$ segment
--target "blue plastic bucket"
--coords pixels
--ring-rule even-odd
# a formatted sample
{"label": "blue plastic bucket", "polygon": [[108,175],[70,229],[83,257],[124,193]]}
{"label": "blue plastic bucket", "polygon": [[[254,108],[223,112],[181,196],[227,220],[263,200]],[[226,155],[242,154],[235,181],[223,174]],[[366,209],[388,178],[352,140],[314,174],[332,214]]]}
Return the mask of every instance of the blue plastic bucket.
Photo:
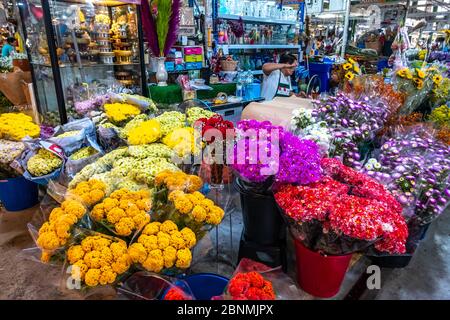
{"label": "blue plastic bucket", "polygon": [[208,273],[199,273],[197,274],[190,275],[182,279],[187,282],[192,292],[197,300],[211,300],[212,297],[222,295],[230,279],[216,274]]}
{"label": "blue plastic bucket", "polygon": [[34,206],[38,203],[38,185],[35,183],[28,180],[23,177],[19,177],[17,178],[12,178],[4,180],[0,180],[0,199],[6,210],[11,211],[19,211],[27,209]]}
{"label": "blue plastic bucket", "polygon": [[331,63],[311,63],[313,62],[309,63],[309,73],[311,78],[314,75],[316,75],[320,78],[321,82],[320,92],[328,92],[330,88],[329,84],[331,76],[331,72],[333,64]]}

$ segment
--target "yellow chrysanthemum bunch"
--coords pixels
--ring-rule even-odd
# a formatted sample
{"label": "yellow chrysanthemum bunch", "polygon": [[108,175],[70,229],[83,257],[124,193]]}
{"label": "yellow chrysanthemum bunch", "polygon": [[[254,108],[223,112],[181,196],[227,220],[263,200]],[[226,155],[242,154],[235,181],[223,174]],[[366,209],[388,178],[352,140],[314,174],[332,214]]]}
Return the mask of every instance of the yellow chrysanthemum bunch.
{"label": "yellow chrysanthemum bunch", "polygon": [[191,154],[197,154],[200,150],[200,146],[197,147],[194,134],[195,132],[194,128],[188,127],[183,128],[179,128],[174,130],[162,139],[162,142],[173,150],[181,157]]}
{"label": "yellow chrysanthemum bunch", "polygon": [[135,106],[129,104],[121,103],[114,103],[112,104],[105,104],[104,106],[105,112],[109,120],[115,123],[119,123],[128,120],[134,116],[139,115],[141,112],[139,108]]}
{"label": "yellow chrysanthemum bunch", "polygon": [[36,154],[29,158],[27,162],[27,168],[31,175],[38,177],[46,175],[52,172],[61,167],[62,163],[61,159],[51,152],[45,149],[41,148]]}
{"label": "yellow chrysanthemum bunch", "polygon": [[31,117],[21,113],[5,113],[0,115],[0,138],[17,141],[21,141],[24,137],[29,136],[33,138],[37,138],[40,134],[40,127],[32,122],[32,118]]}
{"label": "yellow chrysanthemum bunch", "polygon": [[128,143],[131,145],[136,145],[149,144],[158,140],[161,136],[161,132],[160,123],[155,120],[150,120],[141,123],[136,127],[130,130],[128,136]]}
{"label": "yellow chrysanthemum bunch", "polygon": [[101,221],[106,219],[107,223],[113,225],[116,233],[121,236],[127,236],[131,235],[133,231],[140,229],[150,221],[150,216],[148,213],[151,207],[150,194],[148,190],[143,190],[134,192],[126,189],[121,189],[115,191],[101,203],[96,205],[91,212],[93,219],[97,221]]}
{"label": "yellow chrysanthemum bunch", "polygon": [[176,172],[165,170],[157,175],[155,178],[155,187],[162,187],[164,186],[171,191],[175,190],[179,190],[184,191],[190,193],[197,191],[201,188],[203,183],[201,178],[195,175],[189,175],[181,171]]}
{"label": "yellow chrysanthemum bunch", "polygon": [[103,285],[112,284],[116,280],[117,276],[127,271],[132,263],[129,255],[128,255],[126,242],[117,239],[111,240],[102,236],[89,236],[81,241],[81,244],[72,246],[67,250],[67,257],[68,261],[72,267],[71,272],[72,278],[76,280],[83,281],[86,285],[91,287],[99,285]]}
{"label": "yellow chrysanthemum bunch", "polygon": [[170,268],[174,266],[181,269],[185,269],[190,266],[192,259],[192,254],[190,249],[196,244],[196,237],[193,231],[187,227],[179,231],[177,226],[172,220],[167,220],[162,223],[158,222],[153,222],[146,225],[137,242],[132,244],[127,250],[133,262],[139,263],[147,270],[153,272],[159,272],[165,268]]}
{"label": "yellow chrysanthemum bunch", "polygon": [[212,200],[206,198],[204,195],[197,191],[191,194],[187,194],[182,191],[176,190],[169,193],[168,200],[172,202],[177,210],[182,214],[190,214],[195,221],[199,223],[205,223],[214,225],[218,225],[222,220],[224,215],[224,211],[220,207],[216,206]]}
{"label": "yellow chrysanthemum bunch", "polygon": [[71,199],[75,199],[81,201],[85,205],[90,207],[96,204],[102,200],[105,196],[106,185],[101,181],[95,179],[91,179],[91,180],[78,183],[73,189],[69,189],[68,194],[67,192],[66,198]]}
{"label": "yellow chrysanthemum bunch", "polygon": [[[54,208],[50,214],[48,221],[43,224],[39,230],[39,235],[37,239],[37,244],[41,249],[51,251],[65,245],[70,236],[70,230],[75,223],[80,219],[81,219],[86,212],[86,208],[79,202],[74,200],[67,200],[62,203],[60,207]],[[42,256],[41,260],[48,260],[48,253]]]}

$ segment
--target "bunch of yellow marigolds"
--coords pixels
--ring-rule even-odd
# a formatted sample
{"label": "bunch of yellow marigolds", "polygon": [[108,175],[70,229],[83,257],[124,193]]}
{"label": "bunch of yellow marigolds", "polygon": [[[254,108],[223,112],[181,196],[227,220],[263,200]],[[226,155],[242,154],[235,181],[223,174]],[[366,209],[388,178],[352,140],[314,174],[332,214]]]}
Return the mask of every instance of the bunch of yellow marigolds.
{"label": "bunch of yellow marigolds", "polygon": [[47,262],[51,256],[51,252],[60,247],[65,245],[71,234],[70,232],[73,225],[80,219],[81,219],[86,212],[86,208],[79,202],[74,200],[67,200],[62,203],[60,207],[55,208],[50,212],[49,220],[42,225],[39,231],[39,235],[37,240],[37,244],[43,251],[41,259],[42,261]]}
{"label": "bunch of yellow marigolds", "polygon": [[166,170],[157,175],[155,178],[155,187],[161,187],[165,186],[169,191],[178,190],[185,191],[191,193],[197,191],[201,188],[203,183],[201,178],[195,175],[189,175],[181,171],[177,172],[174,172]]}
{"label": "bunch of yellow marigolds", "polygon": [[212,200],[206,198],[204,195],[197,191],[193,193],[189,194],[182,192],[184,191],[176,190],[169,193],[168,200],[172,202],[177,210],[182,214],[190,214],[195,221],[199,223],[205,223],[214,225],[218,225],[222,220],[224,215],[224,211],[220,207],[216,206]]}
{"label": "bunch of yellow marigolds", "polygon": [[5,113],[0,115],[0,138],[12,140],[19,141],[28,136],[35,138],[39,137],[40,133],[40,128],[38,125],[34,124],[31,117],[21,113]]}
{"label": "bunch of yellow marigolds", "polygon": [[140,114],[141,112],[139,108],[135,106],[129,104],[121,103],[115,103],[113,104],[105,104],[104,106],[105,112],[109,120],[115,123],[119,123],[130,119],[135,116]]}
{"label": "bunch of yellow marigolds", "polygon": [[154,120],[150,120],[141,123],[136,127],[130,130],[128,134],[128,143],[131,145],[136,145],[149,144],[156,141],[160,139],[161,135],[161,130],[159,121]]}
{"label": "bunch of yellow marigolds", "polygon": [[99,285],[103,285],[112,284],[116,280],[117,276],[127,271],[132,263],[127,251],[127,245],[125,241],[117,239],[112,240],[103,236],[88,236],[81,241],[81,244],[72,246],[67,250],[67,257],[68,261],[72,267],[71,272],[72,278],[76,280],[83,281],[86,285],[91,287]]}
{"label": "bunch of yellow marigolds", "polygon": [[75,188],[69,190],[66,196],[67,199],[75,199],[80,201],[86,206],[90,207],[96,204],[102,200],[105,196],[106,185],[101,181],[95,179],[91,179],[91,180],[78,183]]}
{"label": "bunch of yellow marigolds", "polygon": [[167,220],[162,223],[158,222],[153,222],[146,225],[136,243],[134,243],[129,247],[128,252],[133,262],[139,263],[147,270],[153,272],[159,272],[165,268],[177,267],[184,270],[190,266],[192,259],[192,254],[190,249],[196,245],[196,237],[193,231],[186,227],[179,231],[177,226],[172,220]]}
{"label": "bunch of yellow marigolds", "polygon": [[91,213],[94,220],[101,221],[106,219],[107,223],[113,225],[116,233],[121,236],[130,236],[134,230],[139,230],[150,221],[150,216],[148,212],[151,207],[150,194],[148,190],[143,190],[134,192],[126,189],[120,189],[113,192],[108,198],[104,199],[102,203],[95,205]]}

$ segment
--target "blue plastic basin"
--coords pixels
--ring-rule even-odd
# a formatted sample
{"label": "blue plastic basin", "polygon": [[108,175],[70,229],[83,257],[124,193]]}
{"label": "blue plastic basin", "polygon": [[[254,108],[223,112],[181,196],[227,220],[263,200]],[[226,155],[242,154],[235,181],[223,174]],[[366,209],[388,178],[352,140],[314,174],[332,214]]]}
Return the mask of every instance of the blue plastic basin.
{"label": "blue plastic basin", "polygon": [[38,185],[35,183],[28,180],[23,177],[19,177],[17,178],[12,178],[4,180],[0,180],[0,199],[6,210],[11,211],[19,211],[27,209],[34,206],[38,203]]}

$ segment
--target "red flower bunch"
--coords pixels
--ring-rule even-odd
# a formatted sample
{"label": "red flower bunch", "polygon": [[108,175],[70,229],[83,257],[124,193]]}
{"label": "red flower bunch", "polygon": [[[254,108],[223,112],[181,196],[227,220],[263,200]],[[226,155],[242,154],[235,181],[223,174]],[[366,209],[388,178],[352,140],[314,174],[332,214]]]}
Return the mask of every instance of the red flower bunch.
{"label": "red flower bunch", "polygon": [[275,195],[275,199],[286,215],[293,219],[298,224],[314,221],[319,221],[322,225],[324,235],[331,231],[339,235],[343,235],[354,239],[366,241],[376,241],[375,246],[378,250],[393,253],[404,253],[408,231],[406,223],[402,214],[402,207],[388,191],[385,187],[368,177],[345,166],[336,159],[323,159],[321,165],[326,176],[318,182],[303,186],[284,185]]}
{"label": "red flower bunch", "polygon": [[227,130],[233,129],[234,131],[234,126],[232,122],[223,119],[221,115],[217,114],[208,119],[206,118],[201,118],[195,122],[194,127],[200,129],[202,136],[207,143],[212,143],[215,139],[214,135],[206,135],[207,131],[212,129],[216,129],[220,131],[222,135],[222,139],[225,140],[226,138]]}
{"label": "red flower bunch", "polygon": [[180,289],[176,287],[172,287],[166,294],[164,297],[164,300],[192,300],[191,298]]}
{"label": "red flower bunch", "polygon": [[246,273],[239,273],[234,276],[230,281],[228,287],[228,292],[231,296],[233,300],[275,300],[275,295],[272,284],[270,281],[264,279],[260,273],[254,271]]}

